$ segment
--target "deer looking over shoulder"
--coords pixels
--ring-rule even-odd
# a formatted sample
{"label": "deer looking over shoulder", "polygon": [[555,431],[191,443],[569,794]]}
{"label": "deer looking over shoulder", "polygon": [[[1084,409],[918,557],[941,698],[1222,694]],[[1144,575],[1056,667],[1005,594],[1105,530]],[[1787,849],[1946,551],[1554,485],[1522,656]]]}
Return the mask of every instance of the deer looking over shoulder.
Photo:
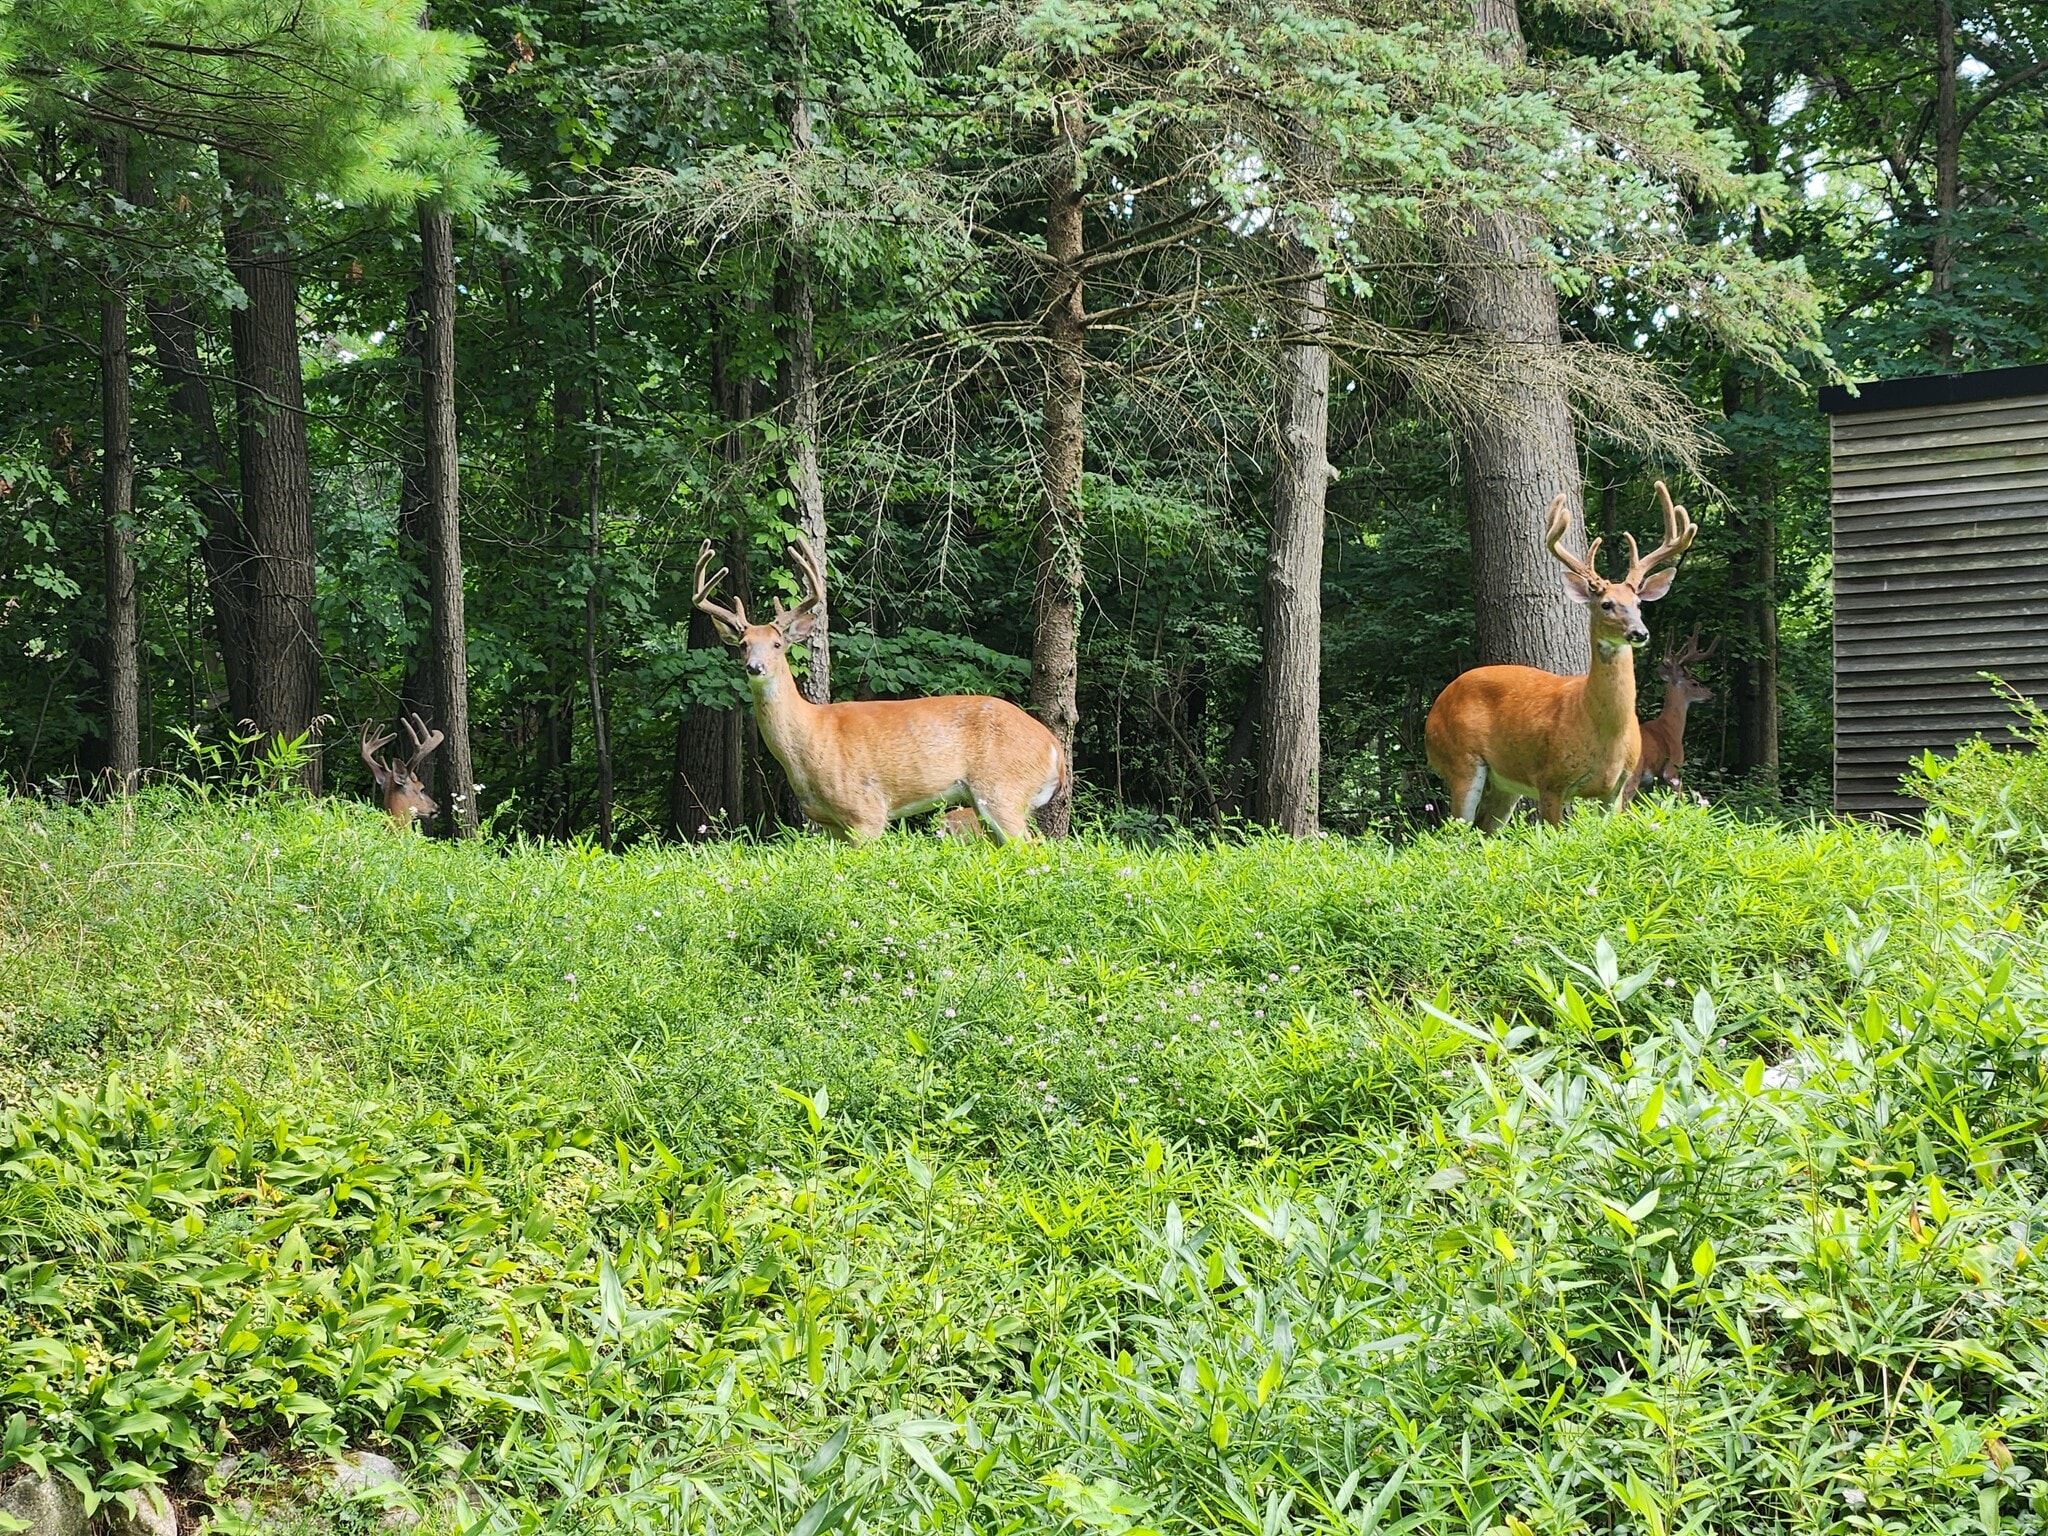
{"label": "deer looking over shoulder", "polygon": [[1566,677],[1523,666],[1495,665],[1466,671],[1447,685],[1431,709],[1425,733],[1428,761],[1447,786],[1452,814],[1490,831],[1509,817],[1523,796],[1535,796],[1544,821],[1561,825],[1567,800],[1592,797],[1615,807],[1629,791],[1640,760],[1641,738],[1635,711],[1634,648],[1648,641],[1639,606],[1662,598],[1671,588],[1677,564],[1698,530],[1661,481],[1656,486],[1665,525],[1664,539],[1646,557],[1639,553],[1632,535],[1627,535],[1631,562],[1625,579],[1611,583],[1599,575],[1596,562],[1600,539],[1593,540],[1582,560],[1559,547],[1570,523],[1565,496],[1559,494],[1550,508],[1546,544],[1564,568],[1566,592],[1589,611],[1593,654],[1590,673]]}
{"label": "deer looking over shoulder", "polygon": [[825,590],[824,573],[814,554],[800,542],[790,550],[805,595],[792,610],[778,603],[770,622],[750,625],[739,598],[724,608],[709,596],[727,572],[708,573],[714,550],[707,539],[696,566],[695,606],[709,616],[722,639],[738,652],[746,671],[761,737],[783,767],[805,815],[841,838],[860,841],[880,834],[890,821],[946,807],[971,806],[997,841],[1031,837],[1030,815],[1070,783],[1070,764],[1053,734],[1020,708],[1001,699],[975,695],[815,704],[803,698],[790,669],[787,648],[811,637]]}
{"label": "deer looking over shoulder", "polygon": [[374,724],[365,723],[359,738],[360,756],[369,770],[384,809],[401,831],[438,814],[438,806],[426,791],[419,773],[426,760],[445,739],[439,730],[430,731],[417,713],[399,720],[412,747],[407,755],[381,759],[376,755],[397,738],[391,733],[376,734]]}
{"label": "deer looking over shoulder", "polygon": [[1640,723],[1642,750],[1636,778],[1632,783],[1629,798],[1639,789],[1660,783],[1674,789],[1682,788],[1680,774],[1684,763],[1683,736],[1690,704],[1712,702],[1715,692],[1694,677],[1691,669],[1713,656],[1718,640],[1702,650],[1696,630],[1683,644],[1667,652],[1659,667],[1659,675],[1666,685],[1665,700],[1659,715]]}

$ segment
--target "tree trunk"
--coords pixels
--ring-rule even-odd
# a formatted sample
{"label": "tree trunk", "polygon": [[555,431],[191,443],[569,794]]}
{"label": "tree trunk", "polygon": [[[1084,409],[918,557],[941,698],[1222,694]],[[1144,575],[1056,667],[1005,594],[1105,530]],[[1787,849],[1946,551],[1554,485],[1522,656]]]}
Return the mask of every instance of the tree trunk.
{"label": "tree trunk", "polygon": [[[428,549],[427,478],[423,442],[405,442],[399,488],[399,542],[407,567],[420,576],[419,587],[405,593],[404,612],[409,636],[405,672],[400,685],[400,713],[435,720],[441,711],[435,689]],[[399,417],[408,424],[423,421],[422,356],[426,301],[422,287],[409,291],[401,351],[407,367]],[[438,760],[430,758],[421,777],[429,795],[438,799]]]}
{"label": "tree trunk", "polygon": [[455,385],[455,313],[457,304],[451,218],[447,212],[424,207],[420,215],[423,269],[420,373],[424,448],[424,529],[427,541],[433,686],[438,712],[432,723],[446,737],[438,755],[443,771],[442,811],[451,836],[473,836],[478,818],[470,736],[460,512],[460,487]]}
{"label": "tree trunk", "polygon": [[[1061,147],[1047,180],[1046,250],[1052,299],[1042,324],[1051,352],[1040,442],[1042,501],[1034,538],[1033,650],[1029,690],[1031,710],[1051,731],[1071,759],[1078,726],[1078,627],[1081,583],[1081,481],[1083,469],[1086,320],[1080,263],[1083,253],[1083,199],[1079,158],[1083,128],[1078,109],[1068,106],[1061,115]],[[1065,836],[1071,821],[1070,795],[1060,792],[1038,812],[1038,824],[1050,836]]]}
{"label": "tree trunk", "polygon": [[586,297],[588,359],[591,370],[589,428],[586,450],[587,543],[588,577],[585,593],[583,657],[591,717],[596,774],[599,845],[609,852],[614,848],[613,805],[613,772],[600,652],[602,613],[603,411],[602,376],[599,368],[596,283],[593,275],[588,274]]}
{"label": "tree trunk", "polygon": [[1281,261],[1290,285],[1291,325],[1295,333],[1281,348],[1277,369],[1279,448],[1271,534],[1262,590],[1262,717],[1258,740],[1259,768],[1256,799],[1258,818],[1296,837],[1314,835],[1319,823],[1321,588],[1326,492],[1332,476],[1327,456],[1330,358],[1320,338],[1326,327],[1325,286],[1319,254],[1292,234],[1283,239]]}
{"label": "tree trunk", "polygon": [[[133,792],[140,772],[140,705],[141,645],[134,556],[132,414],[127,293],[111,272],[102,302],[100,347],[103,429],[101,470],[106,633],[104,685],[107,714],[107,770],[109,785],[120,795]],[[102,145],[103,180],[113,198],[128,200],[128,160],[126,136],[114,135]]]}
{"label": "tree trunk", "polygon": [[1957,30],[1952,0],[1936,0],[1937,90],[1935,121],[1936,198],[1935,205],[1936,228],[1929,254],[1929,290],[1939,309],[1929,339],[1930,349],[1945,369],[1955,366],[1956,340],[1954,330],[1940,311],[1953,291],[1956,267],[1952,227],[1959,204],[1961,130],[1957,110]]}
{"label": "tree trunk", "polygon": [[[810,262],[801,245],[803,231],[785,230],[786,246],[778,275],[775,300],[782,356],[778,366],[778,418],[787,438],[788,476],[797,526],[821,570],[825,569],[827,532],[819,460],[820,407],[819,376],[814,334],[814,304]],[[770,0],[771,23],[784,57],[783,77],[778,86],[779,102],[793,157],[805,155],[812,149],[813,131],[807,90],[808,44],[794,0]],[[808,643],[809,664],[799,686],[804,698],[817,705],[830,701],[829,594],[820,594],[815,635]]]}
{"label": "tree trunk", "polygon": [[[1780,771],[1779,652],[1776,601],[1777,561],[1777,529],[1771,510],[1774,500],[1763,487],[1757,494],[1736,499],[1739,510],[1732,521],[1729,566],[1743,632],[1743,643],[1731,665],[1736,771],[1775,785]],[[1744,381],[1732,365],[1722,371],[1723,416],[1732,417],[1744,410]]]}
{"label": "tree trunk", "polygon": [[[671,832],[677,836],[694,840],[734,832],[745,824],[744,752],[746,711],[688,705],[678,720],[670,794]],[[743,425],[753,413],[752,381],[734,371],[723,338],[715,338],[711,350],[711,392],[718,415],[728,425],[720,447],[732,506],[745,507],[744,487],[740,484],[748,454]],[[727,542],[720,562],[730,570],[727,591],[745,594],[748,571],[746,532],[743,527]],[[707,616],[692,610],[687,639],[690,651],[725,650]]]}
{"label": "tree trunk", "polygon": [[[1495,409],[1472,415],[1462,434],[1464,480],[1472,551],[1480,663],[1517,663],[1564,674],[1585,673],[1591,663],[1584,613],[1565,595],[1560,568],[1544,544],[1546,508],[1562,492],[1574,511],[1568,547],[1584,551],[1579,466],[1574,429],[1565,392],[1515,354],[1557,348],[1563,343],[1556,292],[1539,258],[1541,230],[1527,216],[1467,210],[1460,214],[1449,243],[1447,305],[1454,329],[1489,346],[1498,358],[1503,394]],[[1475,23],[1498,62],[1512,69],[1526,58],[1515,0],[1472,0]]]}
{"label": "tree trunk", "polygon": [[[242,510],[253,556],[249,632],[253,721],[272,742],[312,736],[320,693],[320,658],[315,616],[315,561],[294,272],[274,186],[248,168],[229,162],[230,204],[224,221],[227,264],[247,298],[231,319]],[[310,751],[302,780],[310,790],[321,787],[320,756]]]}
{"label": "tree trunk", "polygon": [[[179,449],[189,476],[188,491],[203,520],[200,551],[232,719],[239,723],[254,716],[249,637],[249,594],[250,550],[233,486],[235,474],[219,430],[209,386],[199,355],[194,302],[184,294],[145,297],[144,308],[157,370],[165,382],[172,411],[183,423],[186,442]],[[131,179],[131,198],[140,206],[156,206],[155,188],[147,172]]]}

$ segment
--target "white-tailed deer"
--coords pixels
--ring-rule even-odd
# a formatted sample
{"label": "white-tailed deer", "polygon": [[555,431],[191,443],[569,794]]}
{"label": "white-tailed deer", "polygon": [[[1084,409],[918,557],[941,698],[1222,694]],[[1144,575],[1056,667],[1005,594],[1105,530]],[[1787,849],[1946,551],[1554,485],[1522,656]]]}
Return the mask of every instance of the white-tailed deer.
{"label": "white-tailed deer", "polygon": [[1684,760],[1683,739],[1689,705],[1714,700],[1714,692],[1694,677],[1692,668],[1712,657],[1719,641],[1701,649],[1696,630],[1683,644],[1667,652],[1658,669],[1667,691],[1659,715],[1640,722],[1641,754],[1636,777],[1631,782],[1629,799],[1639,790],[1659,783],[1674,789],[1681,788],[1681,772]]}
{"label": "white-tailed deer", "polygon": [[1593,797],[1615,807],[1630,790],[1642,750],[1635,708],[1634,647],[1648,641],[1639,606],[1662,598],[1671,588],[1677,564],[1698,530],[1661,481],[1656,486],[1664,518],[1665,537],[1646,557],[1639,553],[1632,535],[1627,535],[1631,564],[1624,580],[1610,583],[1597,572],[1597,537],[1580,560],[1559,547],[1570,523],[1565,496],[1556,497],[1549,512],[1546,544],[1565,569],[1565,590],[1590,613],[1592,656],[1590,673],[1566,677],[1523,666],[1499,665],[1471,669],[1453,680],[1435,700],[1424,731],[1429,762],[1448,787],[1451,814],[1490,831],[1510,816],[1521,797],[1534,796],[1544,821],[1560,825],[1569,799]]}
{"label": "white-tailed deer", "polygon": [[366,722],[359,738],[360,756],[371,774],[384,810],[401,830],[411,827],[416,821],[430,819],[439,813],[437,803],[427,794],[420,776],[421,766],[444,740],[443,732],[429,729],[417,713],[400,719],[400,724],[410,741],[412,750],[404,756],[381,759],[376,755],[397,738],[391,733],[375,734],[375,726]]}
{"label": "white-tailed deer", "polygon": [[802,542],[790,550],[804,592],[796,607],[785,611],[778,600],[770,622],[750,625],[739,598],[726,609],[709,596],[726,571],[708,574],[714,551],[706,540],[695,569],[695,606],[709,616],[724,642],[738,651],[747,674],[760,735],[784,769],[805,815],[836,835],[856,841],[879,835],[890,821],[946,807],[971,806],[998,841],[1031,836],[1030,814],[1069,784],[1067,755],[1047,728],[1007,700],[975,695],[813,704],[803,697],[790,670],[787,648],[810,637],[825,590],[824,570]]}

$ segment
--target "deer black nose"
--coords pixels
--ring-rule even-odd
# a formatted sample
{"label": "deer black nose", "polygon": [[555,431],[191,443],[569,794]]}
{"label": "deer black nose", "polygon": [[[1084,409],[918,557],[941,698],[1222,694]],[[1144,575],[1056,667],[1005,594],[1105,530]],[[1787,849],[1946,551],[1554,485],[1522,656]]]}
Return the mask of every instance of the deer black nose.
{"label": "deer black nose", "polygon": [[750,675],[757,676],[764,675],[767,669],[765,663],[750,659],[744,663],[745,669]]}

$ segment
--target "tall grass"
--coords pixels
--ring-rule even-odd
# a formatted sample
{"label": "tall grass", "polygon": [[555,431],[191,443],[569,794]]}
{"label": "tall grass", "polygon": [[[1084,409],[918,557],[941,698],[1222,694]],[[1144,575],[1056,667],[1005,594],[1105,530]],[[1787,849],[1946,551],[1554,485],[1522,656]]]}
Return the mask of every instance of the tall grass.
{"label": "tall grass", "polygon": [[2043,965],[2031,910],[1982,849],[1838,825],[1758,827],[1666,803],[1500,838],[1131,848],[1101,841],[992,850],[897,837],[857,850],[812,841],[626,854],[401,840],[368,814],[290,800],[204,806],[169,795],[118,811],[0,808],[0,1031],[9,1112],[0,1125],[1,1458],[68,1465],[105,1493],[245,1454],[190,1505],[228,1522],[237,1479],[348,1444],[384,1446],[410,1465],[430,1525],[544,1531],[1639,1532],[2038,1529],[2042,1415]]}

